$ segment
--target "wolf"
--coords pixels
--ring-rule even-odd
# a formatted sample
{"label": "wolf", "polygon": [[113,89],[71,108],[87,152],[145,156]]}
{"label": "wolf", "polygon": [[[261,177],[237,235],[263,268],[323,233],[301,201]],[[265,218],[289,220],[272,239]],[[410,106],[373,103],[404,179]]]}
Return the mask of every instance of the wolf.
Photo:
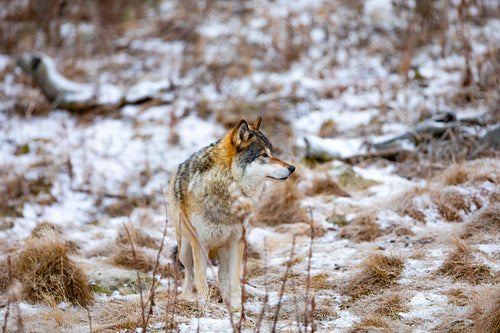
{"label": "wolf", "polygon": [[196,292],[206,296],[208,292],[206,272],[207,266],[207,253],[216,254],[219,260],[218,278],[223,298],[232,308],[241,309],[241,292],[240,277],[244,243],[242,237],[243,226],[233,206],[238,199],[254,200],[260,196],[264,189],[266,181],[284,181],[293,174],[296,167],[277,158],[272,145],[260,129],[263,117],[259,117],[255,123],[250,125],[243,119],[220,139],[195,153],[180,165],[170,180],[168,199],[171,219],[175,225],[180,260],[185,268],[183,292],[188,294]]}

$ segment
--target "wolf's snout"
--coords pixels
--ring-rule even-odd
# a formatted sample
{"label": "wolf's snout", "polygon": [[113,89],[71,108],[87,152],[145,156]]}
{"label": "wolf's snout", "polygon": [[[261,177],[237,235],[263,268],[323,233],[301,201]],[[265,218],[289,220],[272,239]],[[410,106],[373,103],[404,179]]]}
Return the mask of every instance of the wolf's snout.
{"label": "wolf's snout", "polygon": [[288,169],[290,173],[290,175],[293,174],[293,173],[295,170],[296,169],[295,166],[291,165],[290,166],[289,164]]}

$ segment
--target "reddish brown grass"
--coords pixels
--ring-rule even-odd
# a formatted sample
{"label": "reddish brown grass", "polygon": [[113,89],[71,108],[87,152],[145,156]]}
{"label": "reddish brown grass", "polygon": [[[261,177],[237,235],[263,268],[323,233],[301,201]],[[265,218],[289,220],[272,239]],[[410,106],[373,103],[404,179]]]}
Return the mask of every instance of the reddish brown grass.
{"label": "reddish brown grass", "polygon": [[343,197],[350,197],[350,194],[329,176],[325,177],[318,177],[313,180],[311,185],[306,189],[305,193],[307,196],[324,195],[333,195]]}
{"label": "reddish brown grass", "polygon": [[309,221],[309,217],[305,208],[301,206],[299,200],[303,197],[297,190],[297,185],[294,177],[282,183],[273,184],[275,185],[263,194],[262,199],[256,208],[256,217],[258,222],[268,225],[273,226],[285,223],[306,223]]}
{"label": "reddish brown grass", "polygon": [[455,240],[454,243],[455,249],[450,253],[438,270],[439,273],[452,278],[455,280],[464,280],[474,284],[493,282],[493,277],[491,273],[491,269],[486,265],[481,263],[476,259],[474,254],[479,252],[460,240]]}
{"label": "reddish brown grass", "polygon": [[361,296],[378,292],[395,284],[395,281],[400,278],[404,265],[403,260],[397,256],[388,256],[377,253],[370,256],[361,263],[362,271],[352,277],[342,289],[343,293],[356,299]]}
{"label": "reddish brown grass", "polygon": [[362,318],[360,322],[357,323],[347,332],[352,333],[362,333],[379,332],[388,333],[393,332],[391,325],[387,318],[381,315],[373,314],[369,314]]}
{"label": "reddish brown grass", "polygon": [[361,242],[367,242],[372,241],[382,235],[382,231],[379,227],[376,221],[376,217],[375,212],[363,215],[356,218],[349,224],[345,226],[342,230],[339,235],[342,238],[351,240],[358,243]]}
{"label": "reddish brown grass", "polygon": [[483,333],[496,333],[500,332],[500,286],[496,286],[492,288],[490,296],[485,300],[483,304],[479,304],[475,306],[475,311],[477,314],[476,318],[475,323],[476,332]]}
{"label": "reddish brown grass", "polygon": [[396,199],[392,204],[393,210],[401,216],[409,216],[414,219],[421,222],[425,223],[425,214],[420,210],[416,206],[414,202],[414,198],[424,194],[427,190],[423,188],[418,188],[418,187],[405,193]]}
{"label": "reddish brown grass", "polygon": [[451,222],[462,222],[462,217],[460,213],[461,210],[465,212],[465,213],[469,213],[471,204],[467,196],[457,191],[436,192],[437,191],[431,194],[432,200],[436,206],[438,211],[445,220]]}
{"label": "reddish brown grass", "polygon": [[63,301],[69,302],[83,306],[86,306],[93,302],[94,298],[87,276],[84,272],[83,268],[75,261],[69,257],[70,250],[65,241],[61,239],[57,233],[51,230],[46,230],[43,234],[38,237],[31,237],[27,239],[18,252],[12,257],[11,268],[11,277],[20,281],[23,286],[23,298],[30,301],[37,302],[44,302],[48,304],[56,304]]}
{"label": "reddish brown grass", "polygon": [[466,224],[465,229],[465,235],[470,235],[473,233],[498,233],[500,230],[500,204],[495,204],[495,205],[483,207],[483,208],[475,212],[469,218]]}

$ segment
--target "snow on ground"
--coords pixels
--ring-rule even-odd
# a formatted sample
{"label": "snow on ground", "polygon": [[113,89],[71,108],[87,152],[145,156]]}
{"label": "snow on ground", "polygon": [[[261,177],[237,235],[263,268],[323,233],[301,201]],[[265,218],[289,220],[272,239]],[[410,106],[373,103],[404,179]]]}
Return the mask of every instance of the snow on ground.
{"label": "snow on ground", "polygon": [[[481,208],[491,206],[500,188],[496,167],[487,169],[490,175],[481,181],[447,185],[438,178],[414,178],[400,176],[396,163],[361,164],[353,167],[334,161],[311,169],[302,163],[307,141],[312,151],[344,159],[369,152],[368,141],[379,141],[410,129],[425,113],[453,109],[460,117],[480,115],[490,109],[487,102],[463,106],[454,104],[453,97],[462,77],[463,55],[449,50],[445,57],[436,57],[435,44],[416,49],[410,75],[422,77],[404,84],[382,47],[397,35],[394,30],[403,18],[397,17],[392,1],[366,1],[362,15],[341,2],[309,1],[247,3],[252,12],[245,20],[222,9],[197,23],[199,60],[188,54],[186,41],[165,41],[162,36],[142,38],[140,27],[118,41],[127,46],[118,59],[132,65],[121,73],[113,72],[119,78],[141,78],[124,97],[130,104],[159,94],[157,104],[124,105],[115,116],[95,115],[90,119],[62,110],[50,110],[47,114],[33,115],[11,111],[23,96],[37,94],[12,71],[16,58],[0,54],[0,72],[6,73],[0,84],[5,99],[0,106],[0,164],[4,196],[17,183],[22,188],[18,194],[1,200],[20,209],[0,217],[1,260],[5,260],[8,248],[19,246],[40,222],[49,222],[61,228],[63,237],[75,243],[80,251],[73,256],[84,262],[92,278],[111,272],[122,278],[134,270],[116,269],[109,261],[113,245],[126,222],[142,229],[159,243],[165,220],[162,195],[178,164],[225,133],[223,121],[233,116],[230,109],[216,110],[219,105],[226,107],[235,99],[242,105],[235,105],[249,121],[262,112],[265,124],[274,114],[268,109],[251,111],[251,105],[280,105],[283,118],[291,123],[293,151],[284,151],[284,157],[306,169],[297,191],[307,188],[315,177],[329,175],[340,182],[346,169],[360,179],[374,181],[363,188],[348,182],[344,185],[351,197],[324,194],[302,197],[295,205],[310,208],[321,233],[314,238],[312,261],[308,260],[310,241],[307,224],[269,226],[257,225],[248,231],[248,242],[262,257],[248,262],[256,271],[249,276],[246,330],[252,331],[267,296],[268,302],[262,331],[266,331],[272,324],[291,249],[292,240],[297,233],[295,252],[278,327],[282,332],[297,331],[296,311],[303,311],[306,277],[323,283],[312,287],[318,312],[315,322],[320,332],[347,332],[365,319],[364,300],[344,295],[341,289],[361,271],[364,260],[374,253],[401,257],[405,266],[391,290],[409,295],[404,309],[387,318],[395,331],[429,332],[439,323],[444,312],[459,317],[469,316],[471,297],[465,307],[453,303],[449,290],[476,288],[435,274],[453,248],[452,239],[460,237],[470,216]],[[178,332],[233,332],[224,306],[212,300],[204,309],[180,310],[175,318]],[[55,312],[44,305],[20,302],[20,308],[29,331],[52,331],[71,332],[86,329],[87,314],[73,306],[60,310],[82,318],[74,327],[59,326],[43,315]],[[368,212],[374,212],[375,224],[382,232],[372,241],[358,241],[341,236],[342,230]],[[495,277],[485,284],[498,285],[500,250],[497,241],[486,237],[473,241],[479,257]],[[89,310],[98,325],[106,326],[99,309],[120,302],[137,302],[129,280],[125,287],[109,294],[97,292],[96,304]],[[459,224],[445,219],[435,195],[446,190],[475,198],[458,212]],[[493,18],[483,27],[470,25],[474,56],[483,55],[499,21]],[[283,37],[290,30],[311,30],[300,46],[309,50],[287,66],[285,52],[301,41]],[[397,209],[395,202],[416,189],[424,189],[408,200],[423,216],[423,220]],[[150,331],[163,331],[166,300],[156,307]],[[166,20],[184,9],[179,3],[163,1],[159,15]],[[98,62],[84,61],[96,82],[108,82],[112,74],[99,71]],[[162,260],[168,262],[176,240],[173,225],[169,225]],[[329,119],[335,124],[335,137],[321,137],[318,133]],[[254,58],[241,53],[242,40],[260,55]],[[39,178],[48,184],[36,193],[27,188]],[[0,318],[5,316],[7,295],[0,295]],[[113,88],[101,100],[112,101],[121,97]],[[220,77],[208,75],[210,66],[227,71]],[[174,281],[169,277],[162,280],[160,290],[168,288]],[[279,136],[273,136],[275,147],[286,146]],[[112,211],[125,201],[126,213]],[[208,102],[208,116],[197,111]],[[265,267],[264,273],[257,273],[257,267]],[[414,144],[403,147],[414,151]],[[45,323],[37,328],[38,319]]]}

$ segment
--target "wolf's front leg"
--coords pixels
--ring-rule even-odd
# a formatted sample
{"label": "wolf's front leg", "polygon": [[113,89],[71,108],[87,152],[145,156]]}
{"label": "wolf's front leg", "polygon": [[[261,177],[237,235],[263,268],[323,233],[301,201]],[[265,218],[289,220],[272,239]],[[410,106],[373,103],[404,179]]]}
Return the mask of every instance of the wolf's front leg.
{"label": "wolf's front leg", "polygon": [[188,294],[193,293],[194,289],[194,272],[193,257],[192,248],[190,242],[188,238],[183,237],[182,240],[179,251],[179,258],[185,268],[185,276],[183,288],[183,293]]}
{"label": "wolf's front leg", "polygon": [[193,259],[194,269],[195,285],[197,293],[204,296],[208,296],[208,291],[206,274],[207,264],[207,259],[204,253],[201,248],[201,245],[195,237],[191,237],[191,243]]}
{"label": "wolf's front leg", "polygon": [[220,260],[219,280],[223,289],[224,296],[232,308],[241,309],[241,284],[240,280],[241,274],[241,268],[244,246],[243,240],[238,239],[230,241],[224,248],[219,249],[219,262]]}

